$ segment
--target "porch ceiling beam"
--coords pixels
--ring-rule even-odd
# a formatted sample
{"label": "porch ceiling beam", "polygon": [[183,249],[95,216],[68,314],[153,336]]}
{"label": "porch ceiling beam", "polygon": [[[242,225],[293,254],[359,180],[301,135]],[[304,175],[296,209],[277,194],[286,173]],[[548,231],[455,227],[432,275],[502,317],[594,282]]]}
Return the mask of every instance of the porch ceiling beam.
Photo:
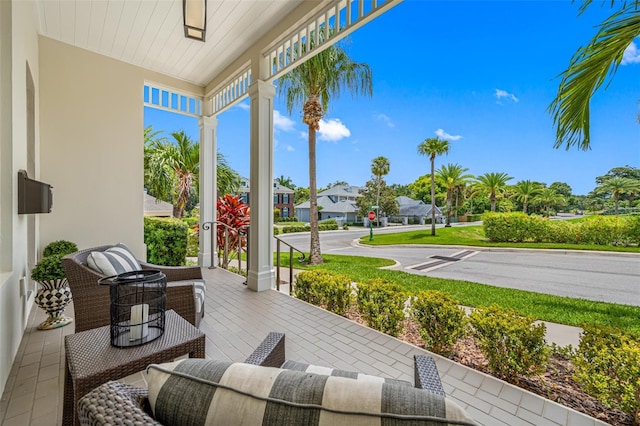
{"label": "porch ceiling beam", "polygon": [[[403,0],[335,0],[327,2],[324,6],[307,17],[291,31],[281,33],[274,41],[261,49],[259,55],[248,55],[249,59],[259,57],[262,62],[262,76],[253,76],[250,65],[245,61],[231,73],[232,77],[226,79],[216,85],[213,89],[207,90],[205,114],[215,115],[220,113],[246,98],[248,94],[248,88],[255,78],[261,79],[268,82],[272,82],[306,60],[342,39],[352,32],[364,25],[401,2]],[[324,31],[324,38],[322,42],[318,37],[319,31]],[[310,37],[314,37],[314,49],[310,48]],[[329,34],[329,28],[338,28],[333,34]]]}

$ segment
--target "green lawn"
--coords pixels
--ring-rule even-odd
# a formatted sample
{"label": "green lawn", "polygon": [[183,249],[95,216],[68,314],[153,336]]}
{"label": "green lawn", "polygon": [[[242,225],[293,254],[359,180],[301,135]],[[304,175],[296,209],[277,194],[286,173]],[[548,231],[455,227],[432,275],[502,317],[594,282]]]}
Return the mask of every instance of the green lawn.
{"label": "green lawn", "polygon": [[[523,314],[531,315],[536,319],[576,326],[587,324],[594,324],[612,326],[640,337],[640,307],[599,302],[548,295],[526,291],[498,287],[466,281],[436,278],[412,274],[402,271],[378,269],[381,267],[393,265],[393,261],[386,259],[324,254],[324,265],[309,267],[294,259],[294,267],[300,269],[324,269],[349,275],[353,281],[364,281],[379,277],[399,284],[412,293],[428,289],[445,291],[455,297],[461,304],[472,307],[487,306],[494,303],[506,308],[511,308]],[[281,265],[288,266],[288,253],[281,256]]]}
{"label": "green lawn", "polygon": [[589,250],[623,252],[636,252],[640,253],[640,247],[629,247],[593,245],[539,243],[497,243],[486,240],[482,225],[476,226],[455,226],[448,228],[440,228],[436,229],[436,235],[432,237],[430,227],[426,227],[424,230],[382,234],[376,234],[375,229],[373,241],[369,241],[369,235],[360,238],[360,243],[364,245],[393,245],[416,244],[447,245],[457,245],[487,247],[541,248],[547,249],[572,250]]}

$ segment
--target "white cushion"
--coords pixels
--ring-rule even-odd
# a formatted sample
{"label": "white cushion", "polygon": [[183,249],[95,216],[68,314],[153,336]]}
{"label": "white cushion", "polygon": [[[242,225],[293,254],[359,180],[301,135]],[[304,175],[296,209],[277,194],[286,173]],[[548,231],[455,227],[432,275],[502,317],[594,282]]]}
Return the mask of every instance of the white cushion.
{"label": "white cushion", "polygon": [[127,247],[123,244],[118,244],[104,251],[92,251],[87,258],[87,265],[92,269],[106,276],[111,276],[142,269],[140,264]]}
{"label": "white cushion", "polygon": [[306,372],[213,360],[184,359],[176,362],[157,365],[152,363],[147,369],[147,378],[150,406],[157,421],[166,426],[191,424],[208,425],[256,425],[265,424],[276,425],[341,426],[393,424],[406,424],[394,421],[400,416],[409,424],[434,426],[440,424],[477,425],[457,404],[447,398],[421,389],[382,381],[354,380],[346,377],[319,375]]}

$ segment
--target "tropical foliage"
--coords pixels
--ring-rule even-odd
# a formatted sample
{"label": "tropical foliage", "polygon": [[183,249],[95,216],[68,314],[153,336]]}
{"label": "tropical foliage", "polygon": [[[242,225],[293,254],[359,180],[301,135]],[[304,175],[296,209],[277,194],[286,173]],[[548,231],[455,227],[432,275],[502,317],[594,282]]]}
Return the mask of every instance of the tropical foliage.
{"label": "tropical foliage", "polygon": [[[217,243],[219,266],[224,268],[228,268],[231,257],[228,256],[229,253],[246,252],[247,248],[247,241],[248,227],[250,223],[250,211],[249,206],[242,201],[239,196],[225,194],[217,200],[216,206],[217,212]],[[224,250],[226,246],[229,250]]]}
{"label": "tropical foliage", "polygon": [[[144,131],[144,139],[145,143],[144,152],[144,183],[148,193],[159,199],[172,203],[174,207],[174,216],[179,218],[183,216],[188,205],[197,205],[199,185],[199,155],[200,151],[199,142],[192,141],[183,130],[171,133],[172,140],[157,136],[160,132],[154,131],[150,125]],[[224,156],[218,152],[216,178],[219,193],[236,193],[240,186],[240,176],[228,165]]]}
{"label": "tropical foliage", "polygon": [[[310,233],[310,251],[309,264],[316,264],[322,263],[318,224],[317,188],[316,173],[316,132],[320,129],[321,121],[329,106],[330,100],[339,96],[344,89],[354,95],[372,95],[372,75],[370,67],[366,64],[353,61],[344,49],[338,45],[331,45],[302,63],[280,78],[278,84],[278,92],[285,97],[289,115],[296,108],[301,108],[303,115],[302,121],[308,126],[309,171]],[[313,41],[316,37],[311,37],[310,50],[315,47]],[[319,37],[324,37],[324,31]]]}
{"label": "tropical foliage", "polygon": [[[435,198],[435,165],[434,165],[436,156],[448,154],[449,150],[449,141],[437,137],[433,138],[428,138],[418,145],[418,154],[430,157],[431,195],[432,205]],[[435,226],[436,219],[435,218],[435,208],[430,209],[432,213],[431,222],[431,233],[434,237],[436,235]]]}
{"label": "tropical foliage", "polygon": [[[577,50],[571,59],[568,68],[563,72],[557,95],[549,107],[556,129],[556,139],[554,147],[558,148],[563,145],[568,149],[576,144],[579,149],[586,150],[590,148],[591,141],[590,132],[590,101],[593,95],[607,79],[612,77],[623,60],[624,52],[636,37],[640,36],[640,0],[611,0],[610,5],[618,9],[599,26],[598,31],[591,41]],[[580,15],[591,5],[593,0],[585,0],[580,7]]]}
{"label": "tropical foliage", "polygon": [[458,164],[448,164],[443,166],[437,171],[436,180],[440,182],[446,189],[446,226],[450,226],[450,220],[452,213],[452,202],[454,193],[464,193],[464,189],[473,176],[465,173],[468,169],[463,167]]}
{"label": "tropical foliage", "polygon": [[[389,173],[390,169],[390,161],[386,157],[380,156],[373,159],[371,167],[371,172],[373,176],[373,181],[376,187],[376,200],[375,205],[380,206],[380,195],[383,184],[386,186],[386,182],[384,181],[384,177]],[[377,220],[379,225],[380,217],[379,219],[380,214],[378,214]],[[391,212],[386,214],[392,214]]]}
{"label": "tropical foliage", "polygon": [[523,207],[523,212],[527,213],[528,203],[538,194],[542,187],[539,183],[528,180],[524,180],[518,182],[513,188],[516,200],[522,203]]}
{"label": "tropical foliage", "polygon": [[489,172],[476,177],[475,192],[478,193],[488,194],[491,205],[491,212],[496,212],[496,201],[503,196],[507,189],[507,182],[512,179],[508,174],[501,172]]}

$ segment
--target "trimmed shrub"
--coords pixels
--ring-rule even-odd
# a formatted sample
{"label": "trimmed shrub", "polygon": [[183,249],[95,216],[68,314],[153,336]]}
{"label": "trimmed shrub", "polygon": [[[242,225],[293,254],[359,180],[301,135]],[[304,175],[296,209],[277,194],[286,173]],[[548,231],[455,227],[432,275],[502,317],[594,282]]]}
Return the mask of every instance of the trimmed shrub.
{"label": "trimmed shrub", "polygon": [[189,228],[187,224],[180,219],[168,218],[144,217],[144,241],[147,247],[147,259],[150,263],[169,266],[180,266],[185,264],[185,259],[187,251],[188,233]]}
{"label": "trimmed shrub", "polygon": [[508,381],[518,381],[516,375],[529,376],[540,373],[546,369],[549,356],[549,350],[545,343],[544,339],[546,328],[543,322],[537,325],[533,324],[533,318],[521,315],[513,310],[506,310],[495,305],[489,307],[476,309],[468,318],[471,325],[471,333],[476,340],[478,346],[487,358],[489,369],[498,376]]}
{"label": "trimmed shrub", "polygon": [[199,224],[199,216],[187,216],[189,217],[184,217],[180,219],[185,222],[189,227],[193,227],[198,224]]}
{"label": "trimmed shrub", "polygon": [[402,287],[394,283],[388,282],[378,278],[366,283],[359,283],[357,290],[357,304],[359,312],[363,317],[367,325],[372,328],[390,335],[396,337],[402,332],[405,316],[404,312],[405,302],[408,296]]}
{"label": "trimmed shrub", "polygon": [[324,270],[315,270],[311,271],[303,271],[297,275],[294,290],[295,297],[313,304],[323,307],[332,312],[342,316],[345,316],[353,301],[351,280],[347,275],[341,274],[337,274]]}
{"label": "trimmed shrub", "polygon": [[44,249],[43,252],[43,257],[46,257],[54,255],[64,255],[76,252],[78,251],[78,247],[75,243],[64,240],[60,240],[49,243]]}
{"label": "trimmed shrub", "polygon": [[31,278],[35,281],[39,282],[44,288],[52,288],[52,284],[49,284],[49,281],[54,281],[66,278],[66,276],[62,262],[62,258],[65,254],[54,254],[43,258],[33,267],[31,274]]}
{"label": "trimmed shrub", "polygon": [[274,218],[274,221],[277,222],[298,222],[298,221],[297,217],[293,216],[294,217],[280,217]]}
{"label": "trimmed shrub", "polygon": [[587,326],[584,330],[577,352],[573,360],[575,367],[574,379],[579,382],[586,391],[607,406],[613,408],[617,408],[632,415],[636,425],[640,424],[640,341],[634,339],[617,331],[603,327]]}
{"label": "trimmed shrub", "polygon": [[411,313],[413,318],[419,326],[419,333],[425,343],[425,348],[437,353],[446,356],[451,355],[453,346],[465,333],[465,311],[459,307],[459,303],[447,293],[436,291],[423,291],[413,298],[411,309]]}
{"label": "trimmed shrub", "polygon": [[332,274],[328,271],[324,270],[312,270],[300,272],[295,279],[295,285],[293,289],[293,293],[295,297],[302,300],[315,305],[320,305],[322,301],[321,287],[324,282],[329,281]]}
{"label": "trimmed shrub", "polygon": [[353,302],[353,293],[352,282],[349,276],[342,274],[335,274],[327,282],[322,284],[320,291],[321,291],[322,304],[326,307],[326,309],[341,316],[345,316]]}

